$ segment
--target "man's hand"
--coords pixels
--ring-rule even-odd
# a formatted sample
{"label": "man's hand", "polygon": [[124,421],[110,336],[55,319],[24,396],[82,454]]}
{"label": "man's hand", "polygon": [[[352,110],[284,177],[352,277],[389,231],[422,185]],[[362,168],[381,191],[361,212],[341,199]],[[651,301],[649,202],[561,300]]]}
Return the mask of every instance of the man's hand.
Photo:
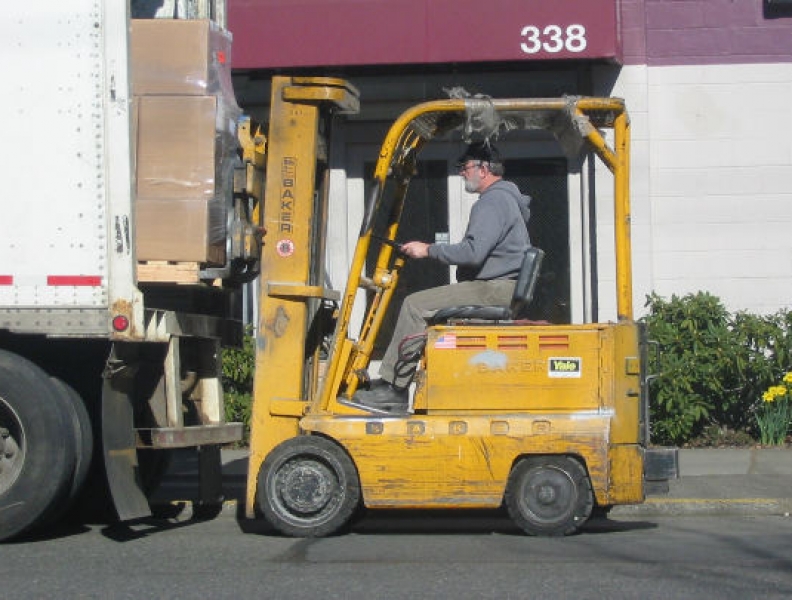
{"label": "man's hand", "polygon": [[430,244],[418,241],[411,241],[401,245],[400,251],[407,256],[414,259],[422,259],[428,257],[428,248]]}

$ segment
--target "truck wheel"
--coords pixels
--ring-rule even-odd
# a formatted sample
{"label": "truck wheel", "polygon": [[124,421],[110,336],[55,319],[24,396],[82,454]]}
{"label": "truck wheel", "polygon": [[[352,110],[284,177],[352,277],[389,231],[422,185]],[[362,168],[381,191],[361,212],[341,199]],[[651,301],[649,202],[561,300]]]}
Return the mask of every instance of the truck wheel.
{"label": "truck wheel", "polygon": [[71,419],[60,393],[44,371],[22,357],[0,350],[0,540],[8,539],[30,529],[45,515],[51,512],[68,492],[75,463],[75,453]]}
{"label": "truck wheel", "polygon": [[68,399],[72,414],[72,422],[76,443],[76,459],[70,494],[70,500],[76,497],[83,485],[89,472],[93,456],[94,440],[91,420],[89,414],[81,397],[72,387],[58,379],[53,379],[53,383],[64,393],[64,397]]}
{"label": "truck wheel", "polygon": [[70,419],[75,447],[75,460],[67,491],[63,500],[58,502],[44,515],[37,522],[36,527],[51,525],[60,519],[74,503],[88,476],[93,455],[93,432],[90,417],[81,397],[72,387],[56,377],[50,379],[58,391]]}
{"label": "truck wheel", "polygon": [[281,533],[295,537],[322,537],[336,532],[348,523],[356,509],[360,499],[360,484],[354,464],[344,450],[333,442],[317,436],[302,436],[285,441],[274,449],[263,463],[258,476],[257,495],[257,506],[268,522]]}
{"label": "truck wheel", "polygon": [[510,476],[505,497],[505,502],[509,513],[514,522],[530,535],[551,536],[569,535],[583,525],[590,516],[593,505],[593,495],[589,478],[583,465],[573,458],[564,456],[538,456],[523,459],[515,465]]}

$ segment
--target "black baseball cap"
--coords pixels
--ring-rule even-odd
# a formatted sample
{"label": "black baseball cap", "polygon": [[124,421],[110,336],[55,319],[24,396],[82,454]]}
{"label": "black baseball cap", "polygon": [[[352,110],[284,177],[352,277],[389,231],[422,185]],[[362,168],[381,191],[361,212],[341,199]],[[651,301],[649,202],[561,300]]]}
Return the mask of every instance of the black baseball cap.
{"label": "black baseball cap", "polygon": [[457,167],[462,167],[469,161],[475,161],[486,162],[491,164],[495,163],[499,164],[502,162],[500,154],[494,146],[488,142],[475,142],[470,144],[457,161]]}

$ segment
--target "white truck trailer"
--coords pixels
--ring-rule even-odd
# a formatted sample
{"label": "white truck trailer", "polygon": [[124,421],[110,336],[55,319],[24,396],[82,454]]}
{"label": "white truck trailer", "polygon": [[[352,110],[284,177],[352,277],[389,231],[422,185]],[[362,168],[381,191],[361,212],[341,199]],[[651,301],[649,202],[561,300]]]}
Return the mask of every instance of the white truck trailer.
{"label": "white truck trailer", "polygon": [[[246,188],[251,165],[239,160],[238,111],[230,84],[230,35],[224,29],[224,2],[131,2],[143,15],[130,14],[129,3],[117,0],[36,0],[5,5],[0,18],[0,53],[4,67],[0,80],[0,180],[4,182],[0,194],[0,541],[54,521],[78,494],[93,464],[106,478],[114,506],[122,520],[150,515],[143,487],[164,452],[179,447],[198,447],[201,467],[201,501],[209,505],[220,501],[218,445],[241,438],[241,423],[225,423],[220,374],[220,345],[241,339],[240,283],[256,275],[261,231],[248,219],[253,201]],[[149,26],[155,22],[188,29],[159,32]],[[170,18],[139,23],[133,16],[160,17],[170,9]],[[179,35],[194,36],[199,44],[179,44]]]}

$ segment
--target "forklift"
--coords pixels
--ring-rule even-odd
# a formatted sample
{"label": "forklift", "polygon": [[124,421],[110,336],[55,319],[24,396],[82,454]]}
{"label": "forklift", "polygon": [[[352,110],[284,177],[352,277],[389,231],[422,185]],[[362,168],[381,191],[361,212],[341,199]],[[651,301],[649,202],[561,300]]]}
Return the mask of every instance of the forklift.
{"label": "forklift", "polygon": [[[298,537],[328,536],[347,527],[360,509],[506,509],[515,523],[529,535],[555,536],[576,533],[594,512],[607,512],[612,506],[643,503],[648,485],[675,475],[666,449],[648,449],[647,342],[643,325],[633,319],[629,176],[630,123],[623,99],[572,97],[545,99],[452,98],[421,103],[405,111],[390,127],[380,150],[345,291],[328,290],[324,273],[329,185],[329,135],[339,116],[359,110],[358,90],[341,78],[273,77],[264,216],[268,237],[263,254],[245,516],[263,518],[282,534]],[[526,256],[510,307],[458,307],[434,316],[423,336],[404,350],[418,360],[411,401],[404,407],[369,407],[355,401],[355,391],[366,385],[374,347],[405,262],[396,242],[409,185],[423,147],[434,139],[472,133],[484,139],[514,130],[547,130],[567,149],[600,160],[612,175],[617,316],[616,322],[561,324],[526,320],[525,307],[531,304],[543,254],[535,248]],[[362,324],[353,331],[352,314],[356,302],[368,302]],[[367,275],[367,260],[378,247],[373,273]]]}

